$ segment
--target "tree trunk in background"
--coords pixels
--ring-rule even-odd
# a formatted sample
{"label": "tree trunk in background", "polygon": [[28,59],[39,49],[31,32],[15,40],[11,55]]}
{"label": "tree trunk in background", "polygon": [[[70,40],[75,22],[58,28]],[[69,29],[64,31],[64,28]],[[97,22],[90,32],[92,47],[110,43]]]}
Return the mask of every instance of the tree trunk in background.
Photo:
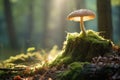
{"label": "tree trunk in background", "polygon": [[56,40],[59,39],[59,42],[57,44],[61,49],[63,45],[63,43],[65,40],[65,33],[66,27],[67,23],[66,25],[67,21],[66,23],[66,18],[68,14],[66,14],[67,10],[67,4],[66,6],[67,0],[63,1],[63,0],[61,2],[62,7],[61,5],[60,12],[60,16],[59,17],[60,19],[58,25],[58,32],[59,32],[57,37]]}
{"label": "tree trunk in background", "polygon": [[100,34],[103,36],[108,39],[112,39],[112,29],[113,31],[112,23],[111,10],[111,4],[110,0],[97,0],[97,5],[98,19],[98,31],[104,31]]}
{"label": "tree trunk in background", "polygon": [[120,42],[120,21],[119,23],[120,19],[120,6],[118,6],[118,30],[119,34],[118,32],[119,36],[118,34],[119,40]]}
{"label": "tree trunk in background", "polygon": [[48,43],[48,33],[49,35],[48,30],[48,22],[49,12],[50,4],[50,0],[44,0],[43,3],[43,39],[42,46],[43,48],[47,48],[48,46],[47,41]]}
{"label": "tree trunk in background", "polygon": [[[76,7],[77,11],[79,9],[84,9],[85,7],[85,1],[83,0],[75,0]],[[80,27],[79,29],[80,24],[78,23],[76,23],[76,31],[79,32],[80,32]]]}
{"label": "tree trunk in background", "polygon": [[3,0],[4,4],[4,10],[6,21],[7,28],[8,32],[9,39],[10,41],[10,45],[12,49],[18,49],[18,45],[16,35],[14,26],[13,21],[12,12],[11,7],[10,0]]}
{"label": "tree trunk in background", "polygon": [[32,0],[30,0],[29,4],[29,8],[28,19],[28,29],[27,42],[27,48],[30,47],[35,46],[33,45],[32,36],[34,24],[34,18],[33,20],[34,16],[34,8],[33,10],[34,6],[34,1]]}
{"label": "tree trunk in background", "polygon": [[120,43],[120,6],[118,5],[113,5],[112,7],[113,21],[113,28],[114,42],[116,43]]}

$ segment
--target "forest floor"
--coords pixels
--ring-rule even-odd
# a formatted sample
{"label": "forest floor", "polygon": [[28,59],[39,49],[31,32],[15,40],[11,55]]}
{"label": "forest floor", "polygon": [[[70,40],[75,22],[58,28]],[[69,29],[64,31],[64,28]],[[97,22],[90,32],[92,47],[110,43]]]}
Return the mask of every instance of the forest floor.
{"label": "forest floor", "polygon": [[[38,61],[37,61],[34,60],[37,60],[36,57],[38,57],[38,54],[32,55],[30,57],[30,53],[28,58],[27,55],[25,60],[25,53],[24,58],[23,57],[23,55],[19,55],[19,57],[17,56],[13,57],[12,56],[13,63],[17,65],[7,64],[9,63],[7,62],[12,62],[11,59],[11,58],[5,61],[4,67],[0,68],[0,80],[60,80],[58,74],[65,72],[67,70],[69,70],[69,66],[64,65],[64,64],[57,66],[55,66],[51,67],[46,64],[42,65],[42,67],[37,67],[39,63],[40,64],[42,63]],[[116,63],[120,65],[120,48],[117,46],[114,47],[112,53],[113,51],[115,55],[105,56],[107,57],[103,56],[105,57],[98,56],[100,57],[94,57],[90,63],[91,64],[95,64],[100,67],[104,66],[105,64],[112,63],[111,66],[117,67]],[[115,73],[109,74],[113,76],[109,76],[109,79],[106,80],[119,80],[120,78],[120,71]],[[33,60],[36,62],[31,63],[30,61],[30,59],[32,59],[31,61],[33,61]],[[23,59],[24,62],[24,64],[27,64],[23,66],[23,65],[22,61]],[[56,52],[56,50],[52,50],[52,52]],[[20,63],[16,63],[17,62],[16,61],[21,63],[19,64]],[[22,60],[20,60],[18,59],[20,58]],[[13,59],[13,58],[17,58],[15,59]],[[1,64],[3,64],[2,62]],[[7,66],[9,65],[9,67]]]}
{"label": "forest floor", "polygon": [[113,44],[113,42],[103,38],[96,32],[91,30],[87,30],[87,36],[85,36],[81,33],[68,33],[67,35],[65,43],[64,41],[63,49],[60,51],[55,45],[52,50],[47,52],[43,50],[38,50],[36,51],[34,47],[28,48],[26,54],[22,53],[18,55],[14,56],[12,56],[8,59],[0,62],[0,80],[120,80],[120,47]]}

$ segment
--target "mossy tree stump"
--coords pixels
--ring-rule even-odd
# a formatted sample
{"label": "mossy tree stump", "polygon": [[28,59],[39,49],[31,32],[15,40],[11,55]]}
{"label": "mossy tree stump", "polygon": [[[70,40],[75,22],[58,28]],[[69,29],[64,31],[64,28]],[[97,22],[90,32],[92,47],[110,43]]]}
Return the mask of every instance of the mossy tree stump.
{"label": "mossy tree stump", "polygon": [[64,50],[63,53],[64,58],[65,56],[69,56],[70,55],[73,59],[83,61],[88,61],[92,58],[96,56],[101,56],[99,55],[103,56],[105,54],[110,52],[112,48],[112,44],[110,40],[105,39],[102,37],[98,35],[98,33],[91,30],[88,30],[87,32],[87,36],[83,36],[83,35],[82,33],[78,34],[80,33],[68,33],[67,36],[67,40],[65,42],[63,49]]}
{"label": "mossy tree stump", "polygon": [[66,39],[66,41],[64,43],[62,54],[60,57],[56,58],[56,59],[53,63],[53,64],[66,63],[70,63],[76,61],[82,61],[80,62],[84,61],[82,62],[86,61],[90,61],[93,57],[100,56],[102,56],[109,53],[112,49],[112,45],[113,45],[111,41],[107,39],[102,38],[104,37],[99,36],[99,33],[92,30],[87,30],[86,32],[87,36],[84,36],[83,33],[68,33]]}

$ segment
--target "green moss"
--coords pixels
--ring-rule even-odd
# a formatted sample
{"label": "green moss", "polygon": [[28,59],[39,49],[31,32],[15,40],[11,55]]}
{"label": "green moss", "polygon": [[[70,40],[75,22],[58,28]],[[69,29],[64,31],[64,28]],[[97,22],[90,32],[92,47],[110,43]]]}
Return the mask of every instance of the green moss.
{"label": "green moss", "polygon": [[83,36],[83,35],[82,33],[78,34],[80,33],[68,33],[67,38],[66,40],[63,49],[64,47],[63,51],[64,49],[63,54],[63,56],[71,55],[73,58],[73,59],[83,61],[87,61],[85,60],[89,61],[92,57],[100,55],[103,55],[107,53],[111,50],[112,46],[111,40],[110,42],[109,40],[102,38],[104,37],[99,36],[99,33],[91,30],[87,30],[87,32],[86,30],[87,36]]}
{"label": "green moss", "polygon": [[84,64],[88,64],[88,62],[74,62],[70,64],[69,67],[71,70],[78,70],[83,67]]}
{"label": "green moss", "polygon": [[72,61],[73,63],[72,57],[70,56],[63,57],[62,55],[58,56],[50,65],[51,66],[59,66],[63,64],[67,65],[71,63]]}
{"label": "green moss", "polygon": [[87,30],[86,33],[87,35],[85,36],[81,33],[68,33],[66,38],[66,42],[65,40],[64,44],[61,57],[56,58],[56,60],[52,62],[55,64],[53,65],[61,63],[66,64],[67,61],[67,64],[69,64],[75,61],[90,61],[93,57],[98,56],[102,55],[100,56],[102,56],[110,52],[112,48],[112,42],[109,40],[102,38],[104,37],[99,36],[99,33],[92,30]]}
{"label": "green moss", "polygon": [[19,64],[23,64],[30,65],[33,61],[33,63],[40,62],[41,58],[41,55],[38,53],[31,53],[23,54],[24,53],[17,55],[13,57],[14,56],[12,56],[8,59],[2,62],[5,64],[8,63]]}
{"label": "green moss", "polygon": [[89,63],[83,62],[74,62],[69,65],[69,69],[59,74],[60,80],[81,80],[80,74],[81,76],[81,70],[83,69],[83,65],[87,64]]}

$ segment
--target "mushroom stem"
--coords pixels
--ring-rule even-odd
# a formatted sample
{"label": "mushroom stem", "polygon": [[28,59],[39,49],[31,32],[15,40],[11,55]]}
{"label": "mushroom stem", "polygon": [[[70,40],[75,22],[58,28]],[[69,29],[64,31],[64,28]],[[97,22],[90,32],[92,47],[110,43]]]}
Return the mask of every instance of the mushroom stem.
{"label": "mushroom stem", "polygon": [[86,33],[83,20],[83,17],[80,17],[80,28],[84,35],[86,36]]}

